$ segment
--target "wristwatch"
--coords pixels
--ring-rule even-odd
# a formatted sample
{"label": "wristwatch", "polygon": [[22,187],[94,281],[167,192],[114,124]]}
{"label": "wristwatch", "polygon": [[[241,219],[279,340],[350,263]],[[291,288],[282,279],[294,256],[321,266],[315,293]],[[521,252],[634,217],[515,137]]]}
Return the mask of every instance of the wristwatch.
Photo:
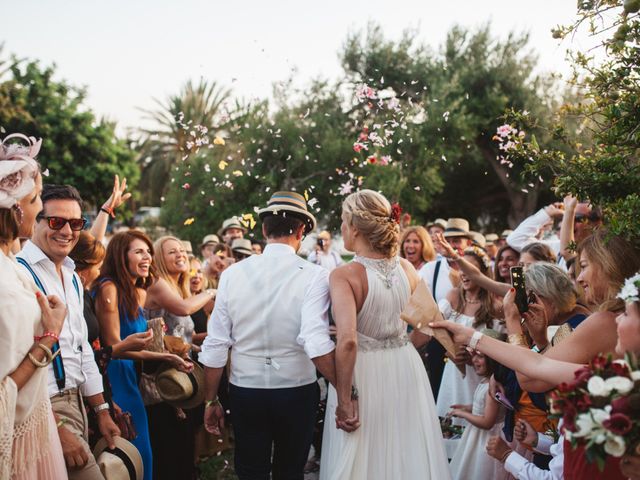
{"label": "wristwatch", "polygon": [[97,414],[104,410],[109,410],[110,407],[108,403],[104,402],[106,403],[103,403],[93,407],[94,412]]}

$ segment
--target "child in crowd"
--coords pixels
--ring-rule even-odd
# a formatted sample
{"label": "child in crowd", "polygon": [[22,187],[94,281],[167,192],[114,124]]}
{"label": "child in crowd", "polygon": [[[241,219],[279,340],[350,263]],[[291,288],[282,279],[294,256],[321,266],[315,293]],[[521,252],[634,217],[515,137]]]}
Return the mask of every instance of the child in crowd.
{"label": "child in crowd", "polygon": [[[450,416],[461,418],[468,422],[458,447],[450,463],[451,472],[453,480],[463,480],[470,479],[485,480],[506,479],[508,475],[501,464],[486,453],[485,446],[489,438],[494,435],[499,435],[502,428],[505,414],[504,407],[495,400],[495,393],[499,384],[494,375],[501,365],[475,350],[472,354],[472,364],[475,371],[482,379],[474,392],[473,405],[452,405]],[[500,334],[494,330],[484,329],[482,333],[500,339]]]}

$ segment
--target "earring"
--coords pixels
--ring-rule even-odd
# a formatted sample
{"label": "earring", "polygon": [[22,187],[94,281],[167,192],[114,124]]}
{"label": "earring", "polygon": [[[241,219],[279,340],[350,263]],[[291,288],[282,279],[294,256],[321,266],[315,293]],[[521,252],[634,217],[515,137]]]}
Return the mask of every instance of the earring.
{"label": "earring", "polygon": [[23,215],[23,211],[21,207],[17,202],[14,206],[15,211],[16,210],[18,218],[18,224],[20,224],[22,223]]}

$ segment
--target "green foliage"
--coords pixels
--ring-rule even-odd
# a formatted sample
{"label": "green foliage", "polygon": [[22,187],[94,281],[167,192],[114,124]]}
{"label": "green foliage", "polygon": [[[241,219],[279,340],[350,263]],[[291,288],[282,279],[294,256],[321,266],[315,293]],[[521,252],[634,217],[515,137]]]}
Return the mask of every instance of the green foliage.
{"label": "green foliage", "polygon": [[[584,95],[585,101],[565,108],[550,133],[565,146],[564,152],[557,149],[541,150],[530,142],[525,142],[522,152],[534,158],[528,170],[534,173],[544,168],[554,172],[555,186],[559,194],[571,193],[602,207],[605,212],[607,221],[613,232],[634,239],[640,238],[640,222],[638,193],[640,189],[640,169],[638,158],[640,150],[640,18],[633,2],[619,0],[579,1],[578,18],[574,24],[554,29],[554,36],[561,38],[573,34],[576,30],[586,28],[590,34],[600,36],[602,43],[596,51],[604,57],[599,59],[581,52],[573,52],[574,83]],[[578,123],[580,129],[589,133],[593,140],[586,142],[568,132],[567,125]]]}
{"label": "green foliage", "polygon": [[50,175],[44,182],[51,183],[70,184],[76,187],[88,203],[95,205],[106,200],[110,194],[115,173],[127,178],[130,188],[134,187],[139,176],[133,153],[126,141],[117,139],[115,133],[115,124],[104,119],[97,120],[91,111],[84,105],[85,91],[54,79],[55,67],[43,67],[37,62],[18,62],[13,59],[0,82],[0,124],[6,133],[16,132],[43,138],[43,145],[38,158],[44,169],[49,169]]}

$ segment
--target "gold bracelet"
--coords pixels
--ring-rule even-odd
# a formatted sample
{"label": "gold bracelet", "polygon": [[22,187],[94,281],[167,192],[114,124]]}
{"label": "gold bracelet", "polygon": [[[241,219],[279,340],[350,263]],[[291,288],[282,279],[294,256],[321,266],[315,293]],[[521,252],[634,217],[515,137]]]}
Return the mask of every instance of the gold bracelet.
{"label": "gold bracelet", "polygon": [[218,397],[216,395],[216,398],[212,400],[209,400],[205,401],[205,408],[208,408],[212,406],[221,406],[221,404]]}
{"label": "gold bracelet", "polygon": [[521,333],[519,334],[512,334],[508,335],[508,343],[513,345],[517,345],[529,348],[529,346],[525,335]]}
{"label": "gold bracelet", "polygon": [[58,429],[67,423],[68,421],[67,419],[63,417],[56,423],[56,425]]}

